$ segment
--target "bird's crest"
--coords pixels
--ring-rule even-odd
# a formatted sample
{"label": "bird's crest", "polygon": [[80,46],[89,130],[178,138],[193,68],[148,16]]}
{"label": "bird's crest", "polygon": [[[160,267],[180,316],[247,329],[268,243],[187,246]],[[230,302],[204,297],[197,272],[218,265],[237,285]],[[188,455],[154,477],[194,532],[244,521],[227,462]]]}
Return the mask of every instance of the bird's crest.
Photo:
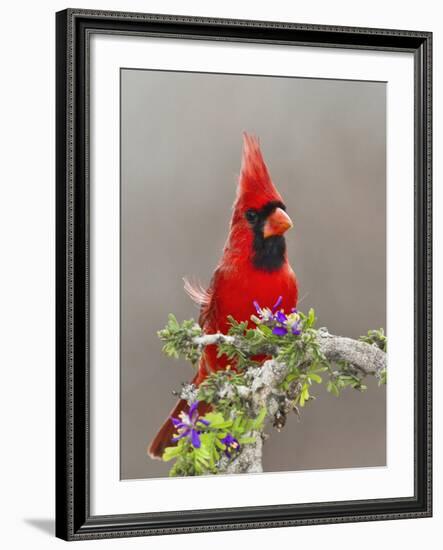
{"label": "bird's crest", "polygon": [[282,202],[282,199],[272,181],[268,170],[263,158],[258,138],[245,132],[243,134],[243,151],[241,169],[237,194],[236,205],[251,208],[260,208],[269,202],[275,201]]}

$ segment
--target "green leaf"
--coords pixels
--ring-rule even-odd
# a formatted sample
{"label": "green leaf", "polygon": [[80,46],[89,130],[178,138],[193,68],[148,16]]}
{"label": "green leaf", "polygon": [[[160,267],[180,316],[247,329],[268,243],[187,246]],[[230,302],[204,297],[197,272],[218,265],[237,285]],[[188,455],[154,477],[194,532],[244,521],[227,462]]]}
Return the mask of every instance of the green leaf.
{"label": "green leaf", "polygon": [[256,442],[256,438],[252,437],[243,436],[245,437],[240,437],[238,440],[240,444],[251,444]]}
{"label": "green leaf", "polygon": [[167,462],[178,456],[182,453],[182,449],[180,447],[176,446],[171,446],[173,447],[166,447],[164,451],[162,456],[162,460]]}
{"label": "green leaf", "polygon": [[329,381],[327,385],[327,391],[331,393],[337,397],[339,396],[339,390],[337,386],[334,382],[330,381]]}
{"label": "green leaf", "polygon": [[308,326],[312,328],[315,322],[315,313],[313,308],[310,308],[308,315]]}
{"label": "green leaf", "polygon": [[265,325],[259,325],[257,329],[258,330],[263,334],[266,336],[271,336],[272,334],[272,329],[269,327]]}
{"label": "green leaf", "polygon": [[266,416],[267,412],[267,411],[266,407],[262,407],[258,415],[252,423],[251,425],[253,430],[254,429],[259,429],[262,425]]}
{"label": "green leaf", "polygon": [[232,425],[232,421],[228,420],[226,421],[221,413],[213,412],[211,412],[206,414],[203,418],[209,422],[210,423],[210,427],[214,429],[222,429],[228,427]]}
{"label": "green leaf", "polygon": [[215,441],[215,446],[221,450],[225,450],[226,446],[225,444],[221,443],[219,438],[216,438]]}

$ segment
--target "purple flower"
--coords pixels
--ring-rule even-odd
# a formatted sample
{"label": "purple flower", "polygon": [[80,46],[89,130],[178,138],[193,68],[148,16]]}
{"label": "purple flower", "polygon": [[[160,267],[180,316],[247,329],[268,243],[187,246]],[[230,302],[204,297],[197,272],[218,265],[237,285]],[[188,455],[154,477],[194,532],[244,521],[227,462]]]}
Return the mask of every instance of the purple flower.
{"label": "purple flower", "polygon": [[262,322],[271,322],[275,321],[275,313],[278,307],[281,305],[283,298],[282,296],[279,296],[277,300],[271,309],[267,307],[262,308],[256,300],[253,301],[253,304]]}
{"label": "purple flower", "polygon": [[[198,406],[199,402],[196,401],[190,405],[188,414],[183,411],[179,414],[179,418],[171,417],[171,420],[174,426],[177,430],[177,435],[172,438],[172,442],[176,442],[183,438],[188,438],[194,448],[200,448],[201,444],[200,438],[201,428],[204,426],[209,426],[210,423],[206,420],[200,417],[198,413]],[[203,426],[196,426],[199,424]]]}
{"label": "purple flower", "polygon": [[224,438],[220,440],[226,447],[225,452],[224,450],[225,454],[228,458],[231,458],[231,452],[239,452],[240,450],[240,445],[237,439],[232,436],[232,434],[228,433]]}
{"label": "purple flower", "polygon": [[277,336],[283,337],[290,333],[296,336],[302,334],[300,317],[296,308],[292,308],[290,314],[286,315],[283,309],[278,309],[282,303],[284,297],[280,296],[272,308],[266,307],[262,308],[256,300],[253,304],[258,314],[259,318],[252,316],[252,320],[257,324],[265,325],[272,328],[272,333]]}
{"label": "purple flower", "polygon": [[288,324],[288,318],[282,310],[279,310],[274,316],[274,320],[278,323],[274,327],[272,331],[273,334],[279,336],[285,336],[288,332],[287,326]]}

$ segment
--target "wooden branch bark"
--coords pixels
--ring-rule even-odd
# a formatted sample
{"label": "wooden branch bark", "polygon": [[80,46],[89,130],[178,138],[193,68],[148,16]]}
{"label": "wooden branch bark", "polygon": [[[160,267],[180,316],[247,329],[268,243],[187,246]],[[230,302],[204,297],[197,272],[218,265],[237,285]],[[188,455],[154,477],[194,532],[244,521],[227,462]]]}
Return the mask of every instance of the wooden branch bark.
{"label": "wooden branch bark", "polygon": [[[317,332],[317,336],[321,351],[330,362],[335,362],[342,360],[349,362],[356,368],[366,375],[372,375],[386,367],[386,354],[377,345],[370,345],[364,342],[346,337],[338,336],[330,334],[326,328],[320,328]],[[240,348],[244,347],[240,339],[237,339],[233,336],[218,333],[199,336],[194,338],[193,342],[199,346],[204,347],[208,345],[225,343],[234,344]]]}
{"label": "wooden branch bark", "polygon": [[375,375],[386,367],[386,353],[377,346],[368,344],[364,342],[346,337],[331,335],[324,327],[318,330],[317,338],[319,342],[321,351],[330,362],[336,362],[342,360],[349,362],[355,368],[359,370],[365,375]]}

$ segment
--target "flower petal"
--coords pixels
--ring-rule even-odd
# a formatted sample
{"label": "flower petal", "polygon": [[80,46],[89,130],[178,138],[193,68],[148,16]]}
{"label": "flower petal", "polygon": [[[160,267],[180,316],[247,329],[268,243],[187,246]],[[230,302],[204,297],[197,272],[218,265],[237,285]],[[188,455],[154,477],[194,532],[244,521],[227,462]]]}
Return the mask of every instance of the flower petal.
{"label": "flower petal", "polygon": [[253,304],[256,310],[259,315],[262,313],[262,310],[257,301],[256,302],[254,299]]}
{"label": "flower petal", "polygon": [[191,417],[191,421],[193,421],[193,416],[195,411],[196,411],[199,404],[199,401],[194,401],[191,405],[189,409],[189,414],[188,412],[190,419]]}
{"label": "flower petal", "polygon": [[231,451],[238,452],[240,451],[240,446],[237,439],[233,437],[231,433],[228,433],[221,441],[226,447],[225,452],[224,450],[225,455],[229,458],[232,456]]}
{"label": "flower petal", "polygon": [[282,324],[286,323],[287,319],[287,317],[282,311],[278,311],[275,315],[276,320],[280,323]]}
{"label": "flower petal", "polygon": [[222,443],[228,446],[231,444],[234,439],[230,433],[228,433],[225,437],[220,440],[221,442]]}
{"label": "flower petal", "polygon": [[276,309],[281,305],[283,298],[284,297],[280,296],[279,297],[274,305],[272,309],[272,310],[274,313]]}
{"label": "flower petal", "polygon": [[171,417],[171,420],[174,426],[174,427],[178,428],[179,427],[184,427],[185,425],[180,419],[173,417]]}
{"label": "flower petal", "polygon": [[189,434],[190,430],[189,428],[185,430],[184,430],[176,436],[171,439],[171,441],[176,442],[185,437]]}
{"label": "flower petal", "polygon": [[273,328],[272,333],[275,335],[279,336],[283,336],[287,334],[288,332],[286,328],[281,326],[277,326]]}
{"label": "flower petal", "polygon": [[205,425],[205,426],[209,426],[210,424],[211,423],[207,420],[202,418],[199,418],[198,421],[199,422]]}
{"label": "flower petal", "polygon": [[192,444],[194,448],[199,448],[201,447],[201,443],[199,433],[195,430],[191,430],[191,435],[190,440],[191,438],[191,444]]}

